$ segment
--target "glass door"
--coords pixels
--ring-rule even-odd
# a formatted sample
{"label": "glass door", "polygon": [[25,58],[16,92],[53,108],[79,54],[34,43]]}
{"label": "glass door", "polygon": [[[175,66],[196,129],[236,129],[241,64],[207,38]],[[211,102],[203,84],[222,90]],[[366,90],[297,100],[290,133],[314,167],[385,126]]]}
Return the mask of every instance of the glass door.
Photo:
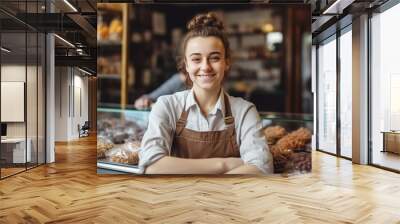
{"label": "glass door", "polygon": [[336,154],[337,143],[336,138],[337,127],[336,122],[336,95],[337,97],[336,85],[336,35],[335,34],[319,45],[317,52],[317,83],[318,93],[317,104],[318,110],[317,145],[317,149],[323,151],[334,154]]}
{"label": "glass door", "polygon": [[1,32],[1,44],[2,48],[1,53],[1,104],[0,108],[1,112],[2,133],[1,146],[1,178],[6,177],[26,170],[26,161],[30,162],[31,151],[27,150],[26,133],[26,106],[25,102],[26,96],[26,81],[27,69],[26,62],[27,50],[26,46],[27,36],[24,30],[23,32]]}
{"label": "glass door", "polygon": [[348,158],[352,158],[352,34],[351,25],[341,31],[341,35],[339,39],[340,47],[340,62],[339,60],[340,66],[340,156]]}
{"label": "glass door", "polygon": [[[45,163],[45,61],[46,57],[45,48],[45,35],[35,28],[22,22],[26,17],[22,20],[17,19],[10,14],[5,14],[0,10],[0,78],[1,83],[0,88],[1,104],[0,108],[1,114],[1,130],[0,159],[0,179],[4,178],[37,166],[37,165]],[[0,7],[8,9],[22,17],[38,13],[44,13],[45,0],[41,1],[19,1],[21,2],[10,1],[2,3]]]}
{"label": "glass door", "polygon": [[400,92],[400,64],[398,58],[398,52],[400,52],[400,46],[399,42],[400,36],[400,31],[396,28],[400,19],[400,4],[398,4],[382,12],[374,14],[371,20],[371,79],[370,118],[371,122],[370,131],[370,136],[372,143],[372,147],[370,151],[371,163],[375,165],[395,170],[400,171],[400,102],[399,98]]}

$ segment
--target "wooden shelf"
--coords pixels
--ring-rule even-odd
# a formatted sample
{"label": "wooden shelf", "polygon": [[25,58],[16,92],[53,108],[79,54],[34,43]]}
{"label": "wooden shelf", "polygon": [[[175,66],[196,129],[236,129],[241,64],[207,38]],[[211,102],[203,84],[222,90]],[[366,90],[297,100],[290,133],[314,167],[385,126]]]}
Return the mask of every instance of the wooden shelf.
{"label": "wooden shelf", "polygon": [[121,47],[121,43],[120,41],[110,40],[98,40],[97,42],[98,46],[104,47],[102,46],[109,47]]}
{"label": "wooden shelf", "polygon": [[[121,83],[119,91],[120,101],[120,108],[125,108],[127,103],[127,80],[128,58],[127,60],[128,52],[128,31],[129,23],[128,25],[129,5],[126,3],[98,3],[97,6],[99,13],[115,12],[120,13],[122,21],[123,30],[122,33],[121,40],[99,40],[97,46],[110,49],[120,49],[121,63],[121,74],[98,74],[98,78],[105,79],[120,80]],[[112,91],[112,89],[106,88],[101,90],[102,93]],[[102,103],[100,98],[100,104]]]}
{"label": "wooden shelf", "polygon": [[121,79],[121,75],[119,74],[98,74],[97,77],[103,79],[114,79],[119,80]]}

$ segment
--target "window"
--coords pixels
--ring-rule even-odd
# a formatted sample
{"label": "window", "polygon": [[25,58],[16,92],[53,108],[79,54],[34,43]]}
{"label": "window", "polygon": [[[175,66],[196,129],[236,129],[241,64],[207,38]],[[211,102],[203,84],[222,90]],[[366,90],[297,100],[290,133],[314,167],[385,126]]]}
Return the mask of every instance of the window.
{"label": "window", "polygon": [[336,153],[336,83],[336,36],[333,36],[328,39],[326,43],[321,44],[318,49],[318,86],[318,125],[318,149],[324,151],[332,153]]}
{"label": "window", "polygon": [[351,25],[349,27],[345,29],[340,37],[340,154],[345,157],[352,158],[352,38]]}
{"label": "window", "polygon": [[[400,38],[400,31],[396,28],[400,19],[400,3],[393,7],[379,14],[375,14],[371,19],[371,70],[371,97],[370,101],[371,107],[371,117],[372,163],[376,165],[387,167],[393,169],[400,170],[400,155],[395,153],[400,153],[400,132],[395,132],[400,130],[400,102],[399,98],[400,94],[400,64],[398,58],[398,52],[400,52],[400,45],[398,41]],[[393,149],[388,147],[391,143]]]}

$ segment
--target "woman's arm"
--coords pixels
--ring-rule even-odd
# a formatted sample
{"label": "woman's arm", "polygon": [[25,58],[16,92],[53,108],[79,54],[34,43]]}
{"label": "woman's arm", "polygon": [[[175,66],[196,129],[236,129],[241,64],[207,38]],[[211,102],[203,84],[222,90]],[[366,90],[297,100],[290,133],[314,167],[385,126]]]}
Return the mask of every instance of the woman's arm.
{"label": "woman's arm", "polygon": [[270,152],[266,143],[265,137],[262,132],[263,126],[260,118],[256,109],[254,105],[253,105],[246,109],[241,120],[239,120],[240,127],[237,133],[239,133],[240,151],[241,157],[245,164],[253,164],[251,165],[247,165],[231,172],[228,173],[250,173],[252,174],[261,172],[265,174],[273,173],[273,165],[272,156]]}
{"label": "woman's arm", "polygon": [[243,165],[243,161],[239,158],[217,158],[195,159],[188,159],[166,156],[163,157],[146,168],[145,174],[223,174],[230,170],[232,170]]}
{"label": "woman's arm", "polygon": [[263,172],[262,172],[254,165],[245,164],[245,165],[240,166],[233,169],[225,173],[228,174],[263,174]]}

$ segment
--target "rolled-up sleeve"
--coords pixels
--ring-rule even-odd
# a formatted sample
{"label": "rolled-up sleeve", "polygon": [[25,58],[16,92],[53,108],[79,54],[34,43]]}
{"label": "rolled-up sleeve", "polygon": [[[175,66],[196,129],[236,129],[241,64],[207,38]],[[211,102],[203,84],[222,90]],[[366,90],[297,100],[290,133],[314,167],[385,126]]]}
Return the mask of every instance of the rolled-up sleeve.
{"label": "rolled-up sleeve", "polygon": [[171,124],[171,118],[169,114],[167,102],[166,98],[162,95],[157,101],[152,108],[149,117],[149,121],[147,129],[143,137],[139,153],[139,170],[143,173],[148,166],[165,156],[170,154],[170,150],[172,142],[173,127]]}
{"label": "rolled-up sleeve", "polygon": [[265,137],[262,133],[262,123],[255,106],[253,104],[245,113],[241,122],[240,135],[240,151],[241,157],[245,164],[254,165],[259,168],[262,172],[266,174],[273,173],[273,159],[267,144],[266,143]]}

